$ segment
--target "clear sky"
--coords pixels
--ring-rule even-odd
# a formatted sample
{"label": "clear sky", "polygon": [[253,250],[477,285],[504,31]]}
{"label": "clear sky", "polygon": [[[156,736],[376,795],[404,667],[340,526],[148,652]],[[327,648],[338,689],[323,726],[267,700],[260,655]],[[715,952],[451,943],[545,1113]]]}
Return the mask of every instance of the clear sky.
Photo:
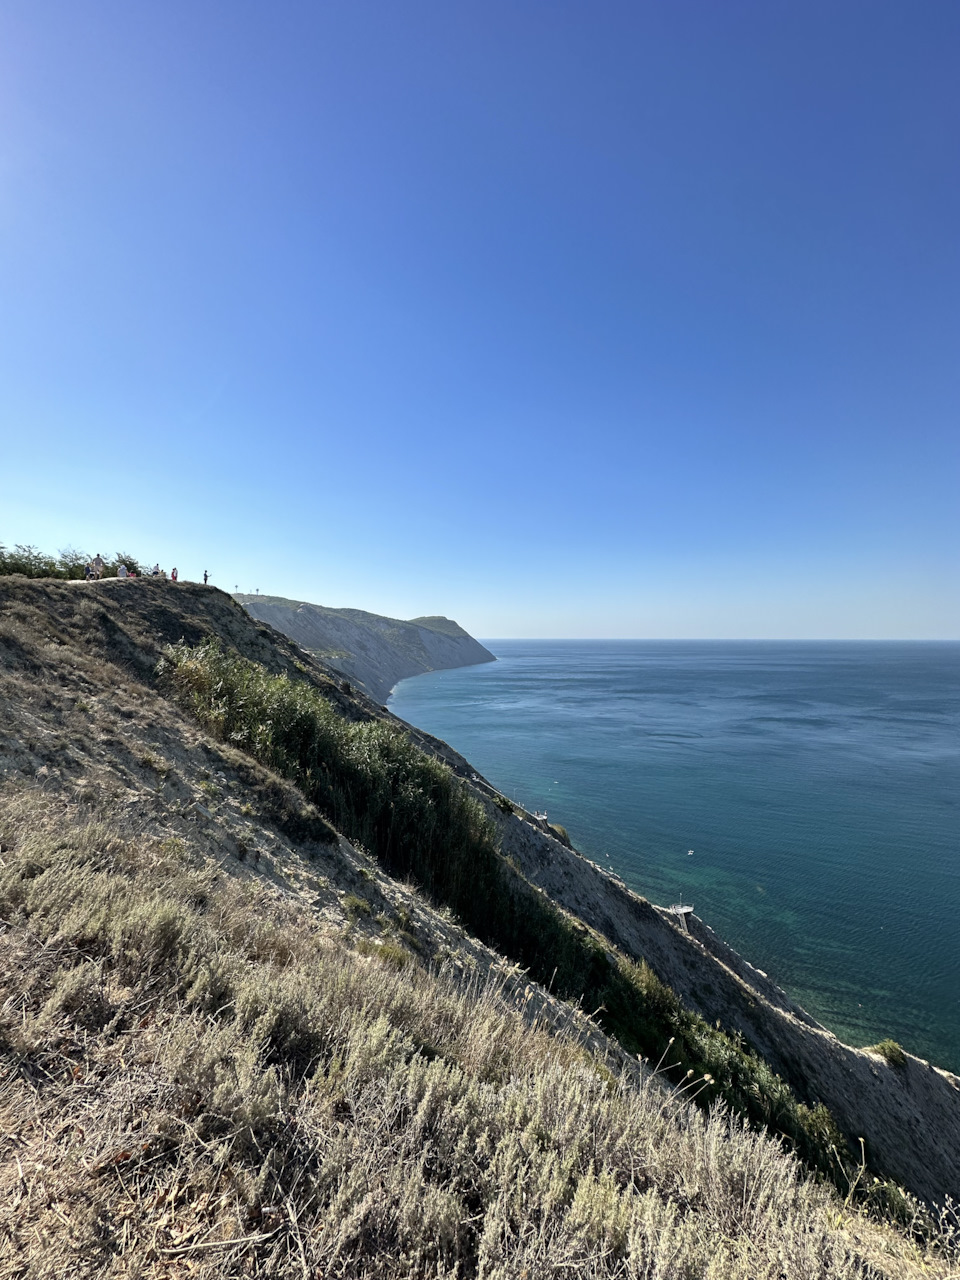
{"label": "clear sky", "polygon": [[960,7],[955,0],[577,0],[1,0],[0,5],[0,542],[130,553],[224,585],[405,616],[445,612],[481,636],[960,637],[957,485],[960,469]]}

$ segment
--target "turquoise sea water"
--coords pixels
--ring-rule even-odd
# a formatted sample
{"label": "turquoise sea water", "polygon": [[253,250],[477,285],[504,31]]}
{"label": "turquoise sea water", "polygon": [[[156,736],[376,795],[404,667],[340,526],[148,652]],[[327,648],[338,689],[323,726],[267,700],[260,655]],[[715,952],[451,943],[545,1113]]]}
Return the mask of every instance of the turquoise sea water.
{"label": "turquoise sea water", "polygon": [[691,901],[706,922],[843,1039],[861,1045],[889,1036],[940,1065],[960,1072],[960,643],[523,641],[485,641],[500,660],[495,664],[427,674],[400,683],[389,702],[394,713],[449,742],[497,787],[566,826],[577,847],[656,902]]}

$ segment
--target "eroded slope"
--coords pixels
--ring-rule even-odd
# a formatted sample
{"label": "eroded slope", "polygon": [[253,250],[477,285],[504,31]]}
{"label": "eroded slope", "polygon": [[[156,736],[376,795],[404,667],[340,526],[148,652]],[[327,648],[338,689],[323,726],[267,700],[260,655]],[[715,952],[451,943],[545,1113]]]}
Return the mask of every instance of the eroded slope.
{"label": "eroded slope", "polygon": [[[153,685],[153,673],[163,645],[183,639],[195,644],[212,635],[271,671],[309,682],[352,720],[394,719],[364,697],[344,692],[340,678],[268,628],[255,626],[229,598],[211,589],[145,582],[71,585],[9,579],[0,585],[0,700],[0,753],[8,785],[39,787],[71,821],[107,814],[118,838],[183,843],[193,857],[212,858],[222,873],[298,902],[327,928],[348,933],[384,963],[415,966],[446,961],[457,971],[504,972],[503,961],[331,828],[298,790],[233,747],[211,740]],[[821,1039],[831,1039],[740,959],[701,929],[699,939],[687,939],[658,911],[540,830],[527,816],[500,816],[491,791],[453,751],[421,734],[412,736],[438,753],[483,797],[502,824],[503,849],[523,872],[628,954],[645,957],[659,974],[706,1016],[720,1018],[771,1054],[806,1096],[835,1101],[859,1096],[864,1118],[886,1109],[880,1143],[903,1144],[908,1185],[935,1200],[951,1187],[950,1138],[955,1120],[956,1088],[950,1080],[921,1068],[935,1088],[931,1097],[916,1083],[913,1063],[900,1081],[885,1064],[833,1043],[824,1054]],[[526,1011],[543,1011],[553,1025],[623,1062],[584,1015],[524,981]],[[848,1109],[849,1134],[858,1137],[861,1113]],[[940,1099],[943,1108],[933,1134],[924,1127]]]}

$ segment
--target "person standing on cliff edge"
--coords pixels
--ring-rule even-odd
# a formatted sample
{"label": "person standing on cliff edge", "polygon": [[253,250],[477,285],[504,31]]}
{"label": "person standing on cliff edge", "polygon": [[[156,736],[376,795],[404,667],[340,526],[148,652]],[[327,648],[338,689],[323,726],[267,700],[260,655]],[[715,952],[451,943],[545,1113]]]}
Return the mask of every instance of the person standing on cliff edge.
{"label": "person standing on cliff edge", "polygon": [[205,568],[203,575],[203,582],[206,586],[208,582],[208,572]]}

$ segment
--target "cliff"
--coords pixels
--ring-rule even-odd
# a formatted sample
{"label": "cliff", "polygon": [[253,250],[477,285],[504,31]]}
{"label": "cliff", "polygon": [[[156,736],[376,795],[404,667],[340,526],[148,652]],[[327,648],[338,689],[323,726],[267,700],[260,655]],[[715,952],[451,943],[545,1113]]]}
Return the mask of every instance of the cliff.
{"label": "cliff", "polygon": [[270,596],[239,594],[235,597],[255,619],[268,623],[344,675],[378,702],[383,704],[397,681],[421,673],[495,661],[496,657],[452,620],[441,617],[424,617],[403,621],[349,608],[337,609]]}
{"label": "cliff", "polygon": [[[950,1260],[857,1213],[844,1182],[839,1198],[759,1129],[765,1124],[789,1136],[792,1096],[774,1068],[807,1100],[826,1103],[851,1141],[866,1136],[870,1166],[936,1203],[960,1187],[960,1094],[957,1080],[908,1056],[902,1067],[839,1043],[696,920],[692,935],[507,802],[448,746],[404,725],[326,665],[214,588],[153,582],[69,583],[0,578],[0,1257],[0,1274],[230,1277],[253,1274],[565,1276],[706,1275],[719,1279],[949,1276]],[[668,1068],[701,1043],[714,1065],[674,1092]],[[404,870],[401,850],[434,840],[437,862]],[[449,870],[457,864],[464,877],[454,911]],[[726,1108],[699,1109],[712,1096],[748,1118],[753,1131]],[[768,1065],[740,1049],[737,1033],[767,1057]]]}

